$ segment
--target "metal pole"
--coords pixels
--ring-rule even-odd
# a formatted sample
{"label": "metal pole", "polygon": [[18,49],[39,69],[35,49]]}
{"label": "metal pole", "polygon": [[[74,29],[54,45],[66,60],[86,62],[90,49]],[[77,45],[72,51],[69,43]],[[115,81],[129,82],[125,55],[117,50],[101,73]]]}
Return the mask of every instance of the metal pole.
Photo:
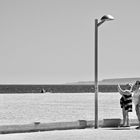
{"label": "metal pole", "polygon": [[95,80],[94,82],[95,86],[94,84],[95,88],[95,129],[98,128],[98,19],[95,19],[95,78],[94,76]]}

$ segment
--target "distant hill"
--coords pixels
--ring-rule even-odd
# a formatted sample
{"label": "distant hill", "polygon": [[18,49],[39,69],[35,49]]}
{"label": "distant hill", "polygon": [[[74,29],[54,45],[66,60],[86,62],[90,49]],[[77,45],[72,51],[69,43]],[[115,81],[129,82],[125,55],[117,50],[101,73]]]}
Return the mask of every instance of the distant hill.
{"label": "distant hill", "polygon": [[[140,76],[139,78],[120,78],[108,79],[104,79],[100,81],[99,82],[100,85],[111,85],[124,84],[131,83],[135,83],[135,81],[140,80]],[[79,85],[90,85],[94,84],[94,81],[78,81],[80,82],[68,83],[66,84],[73,84],[76,85],[74,84]]]}
{"label": "distant hill", "polygon": [[98,83],[105,84],[119,84],[117,83],[121,84],[134,83],[138,80],[140,80],[140,76],[139,78],[123,78],[109,79],[104,79]]}

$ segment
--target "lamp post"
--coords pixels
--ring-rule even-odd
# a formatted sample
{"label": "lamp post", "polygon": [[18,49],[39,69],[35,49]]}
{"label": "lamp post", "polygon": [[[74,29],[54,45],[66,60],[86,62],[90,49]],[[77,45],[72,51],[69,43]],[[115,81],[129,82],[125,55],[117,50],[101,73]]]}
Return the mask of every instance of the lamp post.
{"label": "lamp post", "polygon": [[95,78],[94,76],[95,80],[94,82],[95,92],[95,129],[98,128],[98,27],[103,23],[106,21],[114,20],[114,18],[110,15],[104,15],[101,19],[100,23],[99,21],[98,23],[98,19],[95,19]]}

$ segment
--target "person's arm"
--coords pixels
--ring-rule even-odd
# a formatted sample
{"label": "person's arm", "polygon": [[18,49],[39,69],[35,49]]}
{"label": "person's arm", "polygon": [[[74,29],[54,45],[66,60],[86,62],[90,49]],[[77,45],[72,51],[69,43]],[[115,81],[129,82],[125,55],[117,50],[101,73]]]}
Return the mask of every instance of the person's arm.
{"label": "person's arm", "polygon": [[138,103],[140,106],[140,94],[138,97]]}
{"label": "person's arm", "polygon": [[122,90],[119,84],[118,85],[118,90],[121,95],[130,95],[131,91],[129,90]]}
{"label": "person's arm", "polygon": [[131,85],[130,92],[133,92],[133,85]]}
{"label": "person's arm", "polygon": [[119,93],[122,95],[123,95],[123,91],[120,86],[119,83],[117,87]]}

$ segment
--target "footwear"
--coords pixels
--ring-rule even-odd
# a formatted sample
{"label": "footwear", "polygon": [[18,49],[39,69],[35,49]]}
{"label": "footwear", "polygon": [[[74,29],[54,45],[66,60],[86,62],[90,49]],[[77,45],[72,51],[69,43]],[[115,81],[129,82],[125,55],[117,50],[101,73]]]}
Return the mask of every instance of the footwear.
{"label": "footwear", "polygon": [[124,124],[121,124],[120,127],[124,127]]}
{"label": "footwear", "polygon": [[120,125],[120,127],[130,127],[130,125]]}
{"label": "footwear", "polygon": [[130,125],[125,125],[122,127],[130,127]]}
{"label": "footwear", "polygon": [[136,129],[140,129],[139,125],[137,128],[136,126]]}

